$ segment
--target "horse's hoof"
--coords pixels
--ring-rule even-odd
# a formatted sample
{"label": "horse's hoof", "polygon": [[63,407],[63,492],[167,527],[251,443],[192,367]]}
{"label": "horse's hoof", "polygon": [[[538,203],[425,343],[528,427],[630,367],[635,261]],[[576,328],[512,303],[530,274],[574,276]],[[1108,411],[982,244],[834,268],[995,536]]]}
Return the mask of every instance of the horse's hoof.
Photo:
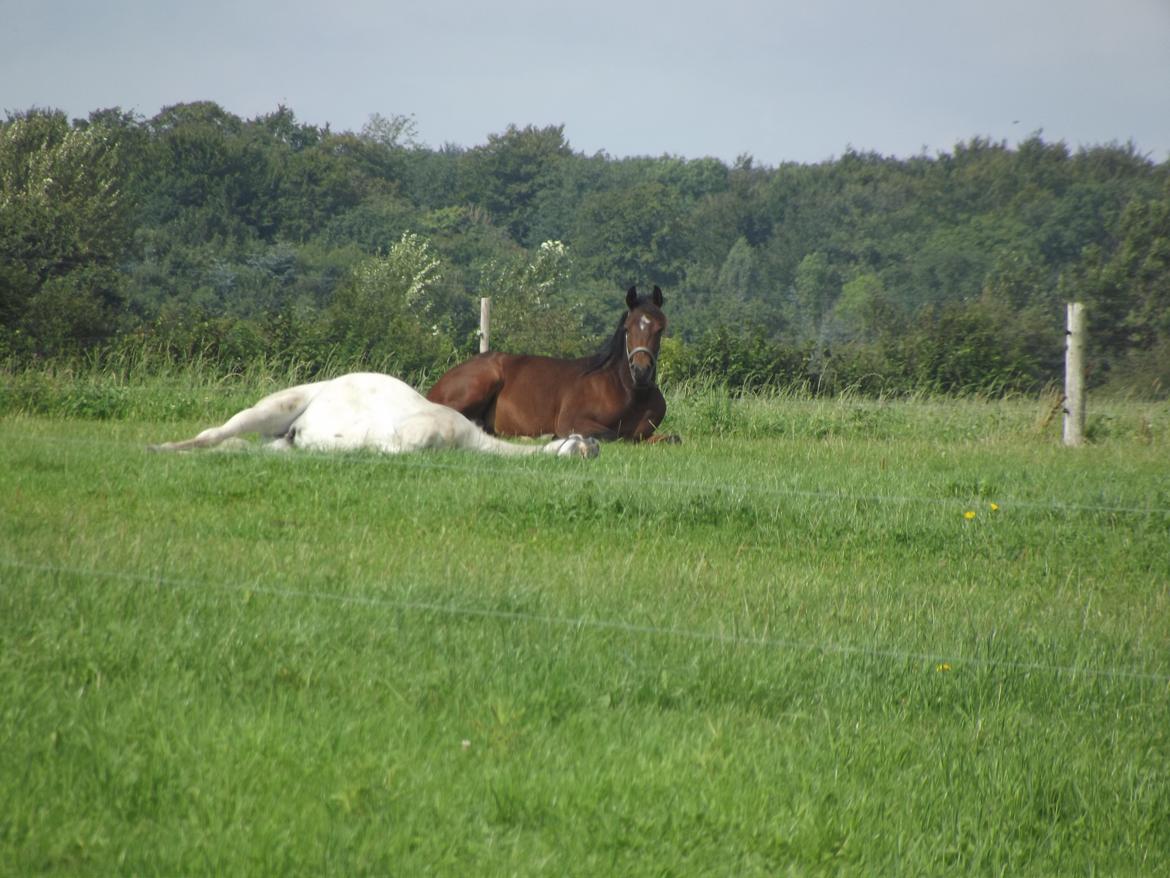
{"label": "horse's hoof", "polygon": [[564,440],[558,452],[558,456],[577,456],[587,459],[598,457],[600,451],[600,445],[594,437],[585,437],[579,434],[572,434]]}

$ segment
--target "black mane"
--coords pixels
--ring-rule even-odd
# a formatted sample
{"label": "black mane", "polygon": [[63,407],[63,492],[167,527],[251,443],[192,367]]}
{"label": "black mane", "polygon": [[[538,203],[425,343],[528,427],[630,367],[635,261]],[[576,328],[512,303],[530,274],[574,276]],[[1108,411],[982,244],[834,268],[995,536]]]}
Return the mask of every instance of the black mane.
{"label": "black mane", "polygon": [[[584,374],[588,374],[598,371],[625,356],[625,324],[631,311],[627,310],[623,313],[618,322],[615,332],[599,351],[588,358]],[[637,305],[642,305],[642,298],[638,299]]]}

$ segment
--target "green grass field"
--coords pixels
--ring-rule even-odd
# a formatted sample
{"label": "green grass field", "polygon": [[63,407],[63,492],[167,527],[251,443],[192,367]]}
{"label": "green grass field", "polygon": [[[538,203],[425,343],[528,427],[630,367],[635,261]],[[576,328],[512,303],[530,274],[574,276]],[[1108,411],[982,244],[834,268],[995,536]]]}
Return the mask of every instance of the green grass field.
{"label": "green grass field", "polygon": [[1170,406],[1091,402],[1090,446],[1062,449],[1050,400],[884,402],[771,396],[738,401],[709,388],[675,396],[667,428],[685,437],[680,447],[605,446],[596,461],[485,458],[457,452],[392,458],[251,452],[157,455],[144,445],[188,435],[270,388],[236,382],[127,384],[25,375],[11,378],[0,429],[0,869],[11,875],[371,874],[708,875],[1170,874]]}

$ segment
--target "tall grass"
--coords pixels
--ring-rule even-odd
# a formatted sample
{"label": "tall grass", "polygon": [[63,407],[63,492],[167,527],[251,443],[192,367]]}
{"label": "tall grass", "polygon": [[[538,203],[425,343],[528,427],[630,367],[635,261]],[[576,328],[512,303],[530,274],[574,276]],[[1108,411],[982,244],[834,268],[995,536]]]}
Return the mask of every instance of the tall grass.
{"label": "tall grass", "polygon": [[223,382],[179,374],[126,382],[127,406],[106,420],[10,407],[0,424],[0,704],[0,870],[13,874],[955,874],[1164,874],[1170,867],[1170,479],[1165,463],[1167,409],[1119,404],[1089,448],[1061,449],[1044,400],[821,400],[794,394],[738,398],[712,386],[677,391],[666,427],[685,438],[680,447],[606,446],[596,461],[485,458],[455,453],[401,457],[243,454],[149,455],[143,446],[222,418],[285,374],[259,374]]}
{"label": "tall grass", "polygon": [[[1046,443],[1061,434],[1062,395],[1054,389],[1038,396],[1011,394],[1004,396],[967,395],[959,397],[941,396],[924,392],[875,397],[849,390],[828,398],[800,388],[761,388],[751,393],[738,393],[711,379],[681,383],[671,391],[668,428],[690,435],[712,435],[722,438],[905,439],[916,435],[941,441],[1031,439]],[[1170,440],[1170,404],[1113,397],[1095,398],[1090,401],[1087,434],[1090,441],[1122,440],[1154,445]]]}
{"label": "tall grass", "polygon": [[[710,377],[674,383],[669,389],[670,421],[663,427],[691,435],[753,438],[891,438],[908,436],[907,431],[925,431],[940,439],[1030,435],[1046,441],[1059,432],[1061,397],[1054,389],[1036,397],[1013,394],[1001,397],[977,395],[950,397],[923,392],[874,397],[849,389],[829,398],[800,387],[762,387],[750,392],[737,392]],[[85,419],[166,422],[213,422],[255,401],[260,396],[282,387],[361,370],[385,371],[388,364],[327,359],[322,367],[280,358],[254,360],[243,370],[223,372],[217,363],[199,358],[178,360],[146,347],[102,353],[101,357],[38,363],[0,362],[0,415],[23,414]],[[1170,432],[1170,404],[1108,397],[1091,400],[1087,430],[1088,440],[1133,439],[1149,445],[1165,441]],[[404,376],[407,381],[424,390],[436,376],[421,374]]]}
{"label": "tall grass", "polygon": [[[28,363],[14,361],[0,362],[0,414],[18,413],[106,420],[212,420],[255,401],[258,396],[283,387],[355,371],[379,371],[397,374],[390,363],[326,358],[318,364],[279,358],[256,358],[240,369],[225,371],[217,361],[196,357],[181,360],[148,347],[100,352],[96,356]],[[415,384],[429,384],[433,376],[422,374],[404,376]]]}

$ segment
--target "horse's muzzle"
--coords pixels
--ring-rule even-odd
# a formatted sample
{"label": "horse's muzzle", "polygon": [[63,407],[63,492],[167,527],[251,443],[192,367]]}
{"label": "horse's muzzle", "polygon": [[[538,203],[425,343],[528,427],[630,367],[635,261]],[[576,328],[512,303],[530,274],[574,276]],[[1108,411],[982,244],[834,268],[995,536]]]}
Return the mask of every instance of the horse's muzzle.
{"label": "horse's muzzle", "polygon": [[638,347],[628,351],[627,355],[630,372],[636,387],[642,388],[650,386],[654,383],[656,372],[657,360],[654,354],[648,347]]}

